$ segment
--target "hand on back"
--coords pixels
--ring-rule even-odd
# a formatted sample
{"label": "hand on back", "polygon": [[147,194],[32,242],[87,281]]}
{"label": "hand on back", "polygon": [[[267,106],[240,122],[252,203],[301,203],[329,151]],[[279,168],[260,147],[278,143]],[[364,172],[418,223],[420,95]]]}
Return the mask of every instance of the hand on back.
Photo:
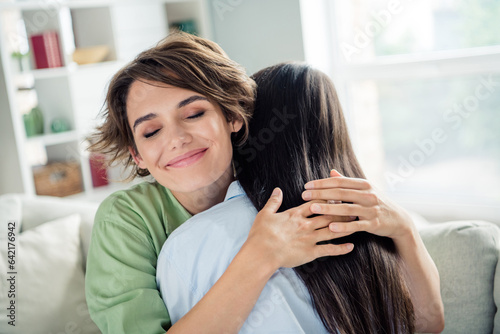
{"label": "hand on back", "polygon": [[363,231],[395,239],[404,237],[411,233],[414,229],[414,225],[411,219],[403,209],[383,196],[365,179],[343,177],[337,171],[332,170],[330,178],[312,181],[306,184],[306,190],[303,194],[303,199],[311,201],[322,200],[328,199],[342,202],[338,204],[333,204],[317,203],[311,206],[311,212],[317,214],[345,216],[357,217],[357,220],[348,222],[334,222],[330,224],[330,229],[335,232],[346,233],[346,234]]}
{"label": "hand on back", "polygon": [[348,253],[352,250],[353,244],[343,244],[339,245],[327,244],[317,245],[318,242],[341,237],[350,234],[332,232],[328,227],[331,222],[340,221],[345,221],[345,218],[322,215],[311,218],[311,205],[326,201],[312,201],[282,212],[277,212],[282,202],[283,196],[281,189],[276,188],[265,206],[258,214],[248,236],[247,243],[253,244],[263,257],[269,260],[276,269],[280,267],[295,267],[310,262],[319,257],[341,255]]}

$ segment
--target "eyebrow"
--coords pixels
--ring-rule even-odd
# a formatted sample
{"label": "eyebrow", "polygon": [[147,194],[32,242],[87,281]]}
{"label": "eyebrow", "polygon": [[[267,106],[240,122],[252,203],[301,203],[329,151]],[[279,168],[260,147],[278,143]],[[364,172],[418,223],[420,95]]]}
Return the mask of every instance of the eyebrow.
{"label": "eyebrow", "polygon": [[135,128],[140,124],[143,122],[150,120],[159,116],[155,113],[150,113],[146,115],[138,118],[134,123],[133,127],[133,131],[135,132]]}
{"label": "eyebrow", "polygon": [[199,100],[203,100],[208,101],[208,100],[206,97],[198,95],[194,95],[180,102],[179,103],[177,107],[179,109],[189,104]]}
{"label": "eyebrow", "polygon": [[[179,102],[177,106],[177,110],[187,105],[196,101],[202,100],[209,101],[206,97],[198,95],[194,95],[192,96],[187,98]],[[146,115],[139,118],[135,120],[133,127],[133,131],[135,132],[135,128],[141,123],[152,119],[157,117],[159,116],[155,113],[150,113]]]}

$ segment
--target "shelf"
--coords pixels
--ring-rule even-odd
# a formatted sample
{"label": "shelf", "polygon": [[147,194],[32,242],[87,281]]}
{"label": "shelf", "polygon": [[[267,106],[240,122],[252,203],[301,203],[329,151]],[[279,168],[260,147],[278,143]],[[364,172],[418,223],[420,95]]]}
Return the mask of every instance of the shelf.
{"label": "shelf", "polygon": [[[205,36],[207,19],[206,0],[58,0],[54,1],[40,0],[0,0],[1,29],[0,44],[1,55],[0,70],[0,103],[3,109],[10,109],[10,115],[3,117],[0,126],[14,149],[9,151],[5,160],[17,161],[18,175],[0,177],[0,194],[6,184],[10,187],[15,184],[22,184],[22,191],[31,194],[36,194],[32,166],[44,164],[48,161],[80,161],[84,192],[78,196],[105,198],[109,193],[122,188],[128,188],[130,184],[117,184],[96,188],[92,188],[92,177],[85,139],[99,125],[108,85],[113,76],[129,61],[135,58],[138,53],[151,47],[166,36],[172,23],[193,18],[200,29],[200,35]],[[55,68],[33,69],[21,71],[16,60],[9,56],[9,51],[22,48],[33,50],[31,35],[56,30],[59,40],[59,48],[64,66]],[[108,46],[110,52],[102,62],[80,65],[74,62],[72,55],[76,48],[82,49],[102,45]],[[22,116],[35,106],[39,106],[43,114],[45,134],[27,138]],[[59,133],[51,133],[50,123],[57,119],[66,120],[71,131]],[[123,167],[107,169],[109,173],[120,175]],[[33,52],[30,57],[32,67],[36,63]],[[110,183],[115,183],[116,178],[110,177]],[[10,122],[14,130],[8,133]],[[20,40],[9,38],[18,35]]]}
{"label": "shelf", "polygon": [[80,136],[79,132],[75,130],[70,130],[72,131],[67,131],[59,133],[46,134],[38,136],[28,137],[27,140],[28,143],[32,142],[36,142],[41,143],[45,146],[49,146],[54,145],[65,143],[73,141],[80,141]]}
{"label": "shelf", "polygon": [[[43,1],[25,0],[26,1],[21,0],[15,1],[9,0],[11,1],[0,2],[0,10],[9,10],[13,9],[26,10],[52,10],[64,7],[72,8],[89,8],[104,7],[117,4],[137,3],[132,0],[65,0],[61,0],[48,3],[44,3]],[[180,3],[194,1],[192,0],[142,0],[144,4],[148,2],[153,3]]]}
{"label": "shelf", "polygon": [[67,66],[53,68],[37,69],[32,70],[24,72],[26,74],[32,74],[36,80],[63,77],[75,72],[80,71],[91,70],[98,69],[103,67],[112,66],[112,67],[122,65],[124,62],[112,60],[108,61],[90,64],[82,65],[77,65],[76,63],[72,63]]}
{"label": "shelf", "polygon": [[62,77],[67,75],[71,72],[70,71],[68,67],[57,67],[57,68],[35,69],[28,72],[32,74],[35,79],[42,79],[53,78]]}
{"label": "shelf", "polygon": [[0,10],[5,9],[35,10],[52,10],[57,9],[63,7],[78,8],[91,7],[100,7],[107,6],[114,3],[118,3],[118,0],[78,0],[74,1],[70,0],[63,0],[55,2],[47,3],[40,1],[27,0],[25,1],[12,1],[0,3]]}

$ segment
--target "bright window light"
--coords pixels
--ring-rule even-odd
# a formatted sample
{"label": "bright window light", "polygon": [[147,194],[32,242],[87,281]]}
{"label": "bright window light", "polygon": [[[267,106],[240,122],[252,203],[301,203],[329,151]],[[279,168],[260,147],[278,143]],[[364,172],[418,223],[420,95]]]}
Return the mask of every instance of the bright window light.
{"label": "bright window light", "polygon": [[[418,1],[372,0],[340,1],[310,0],[300,4],[309,11],[304,23],[304,37],[307,50],[306,55],[327,52],[332,65],[325,66],[323,57],[307,57],[307,61],[329,72],[339,91],[357,153],[369,178],[392,197],[408,207],[432,218],[441,219],[486,219],[500,222],[500,33],[500,0],[467,1],[463,0],[422,0]],[[309,43],[315,34],[310,31],[315,22],[329,22],[327,43]]]}

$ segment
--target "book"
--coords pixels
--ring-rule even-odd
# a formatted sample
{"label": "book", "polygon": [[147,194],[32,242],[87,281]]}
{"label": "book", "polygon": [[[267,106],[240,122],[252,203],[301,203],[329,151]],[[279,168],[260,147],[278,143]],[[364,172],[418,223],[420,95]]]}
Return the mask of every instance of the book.
{"label": "book", "polygon": [[36,69],[60,67],[63,66],[59,42],[58,33],[55,31],[47,31],[40,33],[31,35],[30,37],[35,63]]}
{"label": "book", "polygon": [[108,179],[107,170],[105,164],[105,156],[98,154],[91,154],[89,158],[92,182],[94,188],[100,187],[108,184]]}

